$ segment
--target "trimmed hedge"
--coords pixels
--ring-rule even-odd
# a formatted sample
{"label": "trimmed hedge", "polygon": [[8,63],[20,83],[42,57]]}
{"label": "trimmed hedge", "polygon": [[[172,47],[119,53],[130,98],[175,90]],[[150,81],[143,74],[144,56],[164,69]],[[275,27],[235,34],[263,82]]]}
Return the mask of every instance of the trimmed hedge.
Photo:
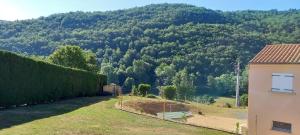
{"label": "trimmed hedge", "polygon": [[76,69],[68,68],[56,65],[41,61],[38,61],[15,54],[10,52],[0,51],[0,107],[7,107],[12,105],[33,104],[43,103],[63,99],[84,96],[89,96],[100,95],[103,90],[103,87],[106,83],[106,76],[92,73],[87,71]]}

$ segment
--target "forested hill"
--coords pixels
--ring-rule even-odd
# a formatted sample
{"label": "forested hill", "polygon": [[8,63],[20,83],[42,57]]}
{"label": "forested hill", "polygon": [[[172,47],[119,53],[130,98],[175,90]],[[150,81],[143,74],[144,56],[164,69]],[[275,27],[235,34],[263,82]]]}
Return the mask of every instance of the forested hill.
{"label": "forested hill", "polygon": [[207,9],[205,8],[182,4],[159,4],[122,10],[103,12],[75,12],[60,14],[56,14],[46,17],[41,17],[37,19],[10,22],[8,21],[0,21],[0,48],[7,50],[29,54],[42,55],[48,55],[54,51],[57,46],[64,45],[77,45],[83,48],[93,50],[97,55],[99,63],[107,63],[111,66],[116,77],[110,78],[111,82],[116,82],[122,85],[126,78],[132,78],[137,82],[146,82],[156,84],[159,75],[155,73],[155,69],[159,66],[163,69],[166,67],[173,68],[177,71],[185,69],[195,78],[195,82],[198,87],[205,85],[209,74],[214,77],[233,72],[233,65],[237,58],[241,58],[243,67],[265,44],[286,43],[300,43],[300,10],[276,11],[278,10],[262,11],[242,11],[226,12]]}

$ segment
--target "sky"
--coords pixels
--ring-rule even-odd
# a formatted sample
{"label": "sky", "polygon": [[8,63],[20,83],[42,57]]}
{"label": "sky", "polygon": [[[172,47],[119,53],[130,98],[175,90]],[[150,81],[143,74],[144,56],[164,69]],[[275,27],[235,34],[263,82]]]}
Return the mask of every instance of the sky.
{"label": "sky", "polygon": [[21,20],[26,19],[37,18],[41,16],[47,16],[56,13],[64,13],[74,11],[108,11],[120,9],[124,9],[152,4],[167,3],[184,3],[212,9],[227,11],[245,10],[249,9],[256,10],[265,10],[276,9],[281,10],[296,9],[300,9],[300,0],[0,0],[0,20]]}

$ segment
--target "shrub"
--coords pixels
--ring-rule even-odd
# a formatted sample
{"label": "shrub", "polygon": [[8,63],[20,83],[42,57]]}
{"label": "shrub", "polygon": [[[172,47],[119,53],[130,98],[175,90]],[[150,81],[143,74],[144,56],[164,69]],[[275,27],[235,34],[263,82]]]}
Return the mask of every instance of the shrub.
{"label": "shrub", "polygon": [[241,106],[248,106],[248,94],[243,94],[240,98],[240,102]]}
{"label": "shrub", "polygon": [[198,96],[196,100],[198,101],[196,102],[200,102],[206,104],[210,104],[215,103],[215,101],[214,97],[208,95],[204,95],[202,96]]}
{"label": "shrub", "polygon": [[138,89],[138,95],[140,96],[144,96],[142,97],[146,96],[149,91],[150,91],[151,87],[149,84],[139,84]]}
{"label": "shrub", "polygon": [[75,97],[84,96],[93,96],[101,94],[102,90],[102,86],[106,84],[106,76],[93,73],[87,71],[69,68],[64,67],[40,61],[35,60],[17,55],[13,53],[0,51],[0,107],[6,107],[14,105],[31,104],[35,104],[49,102],[57,100]]}
{"label": "shrub", "polygon": [[224,103],[222,106],[222,107],[227,108],[232,108],[231,104],[228,103]]}
{"label": "shrub", "polygon": [[208,104],[211,104],[215,102],[214,98],[213,97],[208,95],[205,95],[202,97],[204,101]]}
{"label": "shrub", "polygon": [[162,92],[160,92],[164,95],[162,95],[164,99],[165,98],[171,100],[173,100],[175,98],[176,94],[176,87],[174,86],[164,86],[161,88]]}
{"label": "shrub", "polygon": [[155,98],[157,97],[153,94],[147,94],[146,97],[149,98]]}
{"label": "shrub", "polygon": [[214,98],[210,96],[208,99],[209,104],[215,103],[215,99]]}

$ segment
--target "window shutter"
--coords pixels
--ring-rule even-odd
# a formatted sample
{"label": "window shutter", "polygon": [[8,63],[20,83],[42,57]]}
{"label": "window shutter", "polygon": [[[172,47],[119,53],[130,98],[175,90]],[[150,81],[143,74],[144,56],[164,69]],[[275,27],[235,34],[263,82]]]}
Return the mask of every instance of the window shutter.
{"label": "window shutter", "polygon": [[272,76],[272,91],[287,92],[292,92],[293,90],[293,78],[294,78],[293,74],[281,73],[273,73]]}
{"label": "window shutter", "polygon": [[283,90],[292,91],[293,91],[293,76],[289,76],[285,75],[283,81],[284,86]]}
{"label": "window shutter", "polygon": [[281,84],[280,85],[281,81],[281,75],[277,74],[273,74],[272,77],[272,90],[276,90],[274,91],[279,90],[281,90],[280,86]]}

